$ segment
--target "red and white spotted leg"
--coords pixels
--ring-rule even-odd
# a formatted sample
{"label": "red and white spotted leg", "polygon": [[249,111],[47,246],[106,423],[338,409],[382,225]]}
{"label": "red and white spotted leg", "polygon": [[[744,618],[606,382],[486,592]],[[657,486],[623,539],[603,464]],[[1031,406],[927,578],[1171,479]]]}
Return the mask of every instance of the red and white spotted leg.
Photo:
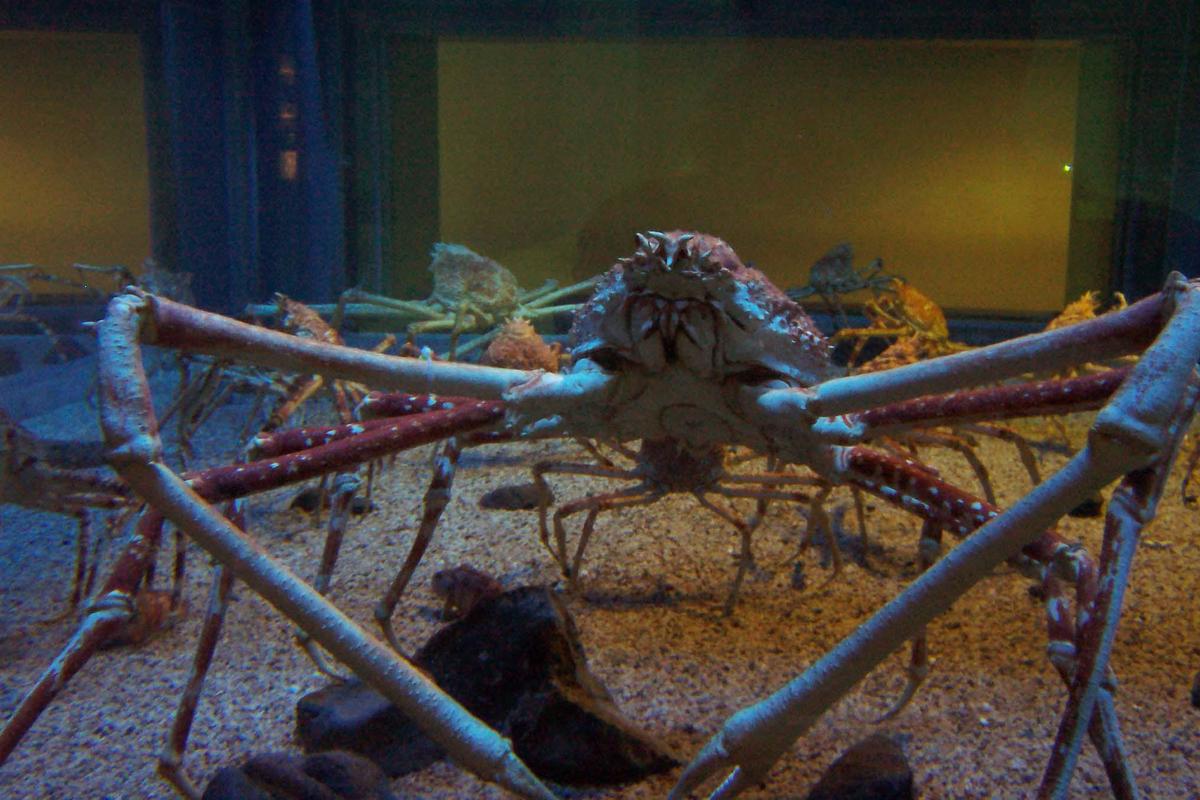
{"label": "red and white spotted leg", "polygon": [[[904,443],[914,445],[931,445],[951,450],[958,453],[967,463],[973,472],[986,500],[995,505],[996,498],[987,467],[974,451],[973,447],[974,443],[955,433],[934,429],[915,429],[904,436]],[[913,453],[917,452],[914,446]]]}
{"label": "red and white spotted leg", "polygon": [[[919,562],[923,571],[931,566],[939,555],[941,528],[946,527],[959,537],[968,536],[1001,513],[1001,509],[929,474],[919,464],[908,459],[901,459],[860,446],[843,451],[843,476],[851,482],[889,502],[925,519],[919,553]],[[1030,561],[1035,563],[1038,574],[1053,566],[1059,552],[1072,547],[1049,530],[1014,556],[1016,566],[1027,569]],[[1075,583],[1088,584],[1094,581],[1094,567],[1089,559],[1078,559],[1067,574]]]}
{"label": "red and white spotted leg", "polygon": [[[829,706],[907,639],[912,639],[956,598],[1022,545],[1027,530],[1036,525],[1039,530],[1074,506],[1079,495],[1107,482],[1118,466],[1097,477],[1088,477],[1095,469],[1096,457],[1089,448],[1005,513],[991,518],[983,502],[889,456],[860,447],[846,449],[840,458],[845,475],[860,474],[858,481],[865,489],[929,518],[938,519],[951,531],[966,533],[979,524],[978,515],[989,521],[915,580],[910,586],[799,677],[770,697],[733,715],[688,767],[670,797],[680,800],[714,771],[732,765],[734,769],[710,797],[732,798],[744,789],[759,782],[784,748],[819,718]],[[889,492],[881,490],[886,480]]]}
{"label": "red and white spotted leg", "polygon": [[[885,499],[931,520],[937,520],[961,536],[971,534],[976,528],[999,514],[1000,510],[921,471],[917,465],[860,447],[852,448],[848,457],[854,480]],[[1088,618],[1095,598],[1098,576],[1095,562],[1080,548],[1062,540],[1052,532],[1047,532],[1025,547],[1011,560],[1024,571],[1070,583],[1076,587],[1075,611],[1077,616]],[[1098,753],[1104,761],[1117,797],[1135,796],[1122,794],[1120,788],[1133,783],[1121,753],[1119,728],[1114,714],[1089,730]],[[1048,649],[1052,663],[1066,676],[1063,666],[1064,653],[1074,653],[1075,626],[1070,620],[1065,599],[1058,595],[1058,600],[1047,598],[1046,610],[1051,637]],[[915,651],[919,640],[914,639],[914,663],[919,656]]]}
{"label": "red and white spotted leg", "polygon": [[[921,396],[909,400],[881,405],[854,415],[853,420],[861,426],[860,435],[866,439],[927,427],[964,425],[977,422],[986,424],[1001,419],[1064,414],[1099,409],[1130,375],[1132,368],[1126,367],[1082,377],[1067,379],[1055,379]],[[997,431],[988,435],[1004,435]]]}

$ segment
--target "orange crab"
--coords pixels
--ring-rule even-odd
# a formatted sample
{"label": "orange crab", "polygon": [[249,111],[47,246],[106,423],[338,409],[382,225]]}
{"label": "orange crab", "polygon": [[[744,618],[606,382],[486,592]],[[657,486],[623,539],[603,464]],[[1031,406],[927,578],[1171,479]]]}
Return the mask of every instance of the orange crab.
{"label": "orange crab", "polygon": [[845,328],[834,334],[833,341],[856,340],[848,363],[855,365],[864,346],[872,338],[891,338],[895,341],[881,354],[856,370],[862,372],[872,372],[966,350],[969,346],[951,341],[944,312],[933,300],[903,279],[891,278],[886,291],[864,305],[864,311],[870,324],[863,328]]}

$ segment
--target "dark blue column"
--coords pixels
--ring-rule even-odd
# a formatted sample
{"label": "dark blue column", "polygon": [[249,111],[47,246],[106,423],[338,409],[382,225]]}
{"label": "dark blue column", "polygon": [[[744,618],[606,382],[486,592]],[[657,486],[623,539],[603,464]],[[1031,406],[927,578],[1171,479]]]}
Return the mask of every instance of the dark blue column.
{"label": "dark blue column", "polygon": [[339,26],[336,4],[315,3],[308,0],[273,0],[260,4],[252,29],[257,138],[258,223],[260,291],[280,291],[306,302],[331,301],[345,285],[345,219],[341,172],[341,107]]}
{"label": "dark blue column", "polygon": [[161,5],[157,76],[148,76],[147,108],[151,119],[151,167],[156,186],[152,195],[156,257],[165,267],[192,273],[196,302],[207,307],[230,311],[231,281],[222,88],[222,28],[220,15],[209,10],[167,1]]}

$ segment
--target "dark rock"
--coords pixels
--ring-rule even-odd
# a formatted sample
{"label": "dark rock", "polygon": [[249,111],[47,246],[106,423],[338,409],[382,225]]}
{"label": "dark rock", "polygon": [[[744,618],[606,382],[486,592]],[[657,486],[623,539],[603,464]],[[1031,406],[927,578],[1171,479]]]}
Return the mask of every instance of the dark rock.
{"label": "dark rock", "polygon": [[434,594],[443,600],[442,619],[448,621],[459,619],[465,616],[477,605],[485,600],[497,597],[503,593],[503,586],[492,576],[467,564],[461,564],[455,567],[438,571],[432,576],[431,584]]}
{"label": "dark rock", "polygon": [[352,753],[341,751],[311,754],[302,760],[302,769],[305,775],[331,790],[340,798],[347,800],[394,800],[388,777],[372,762]]}
{"label": "dark rock", "polygon": [[1196,708],[1200,709],[1200,671],[1198,671],[1194,678],[1190,694],[1191,705]]}
{"label": "dark rock", "polygon": [[240,767],[222,769],[215,775],[202,796],[202,800],[395,800],[386,775],[370,760],[349,752],[331,751],[304,757],[287,753],[272,753],[253,756]]}
{"label": "dark rock", "polygon": [[380,694],[358,680],[334,684],[303,696],[297,706],[296,734],[305,752],[328,750],[346,750],[361,754],[370,760],[388,775],[393,777],[419,771],[445,756],[444,751],[424,734],[406,717]]}
{"label": "dark rock", "polygon": [[525,694],[543,690],[549,682],[563,672],[574,673],[575,661],[582,661],[572,625],[547,589],[525,586],[479,604],[461,620],[440,628],[417,653],[413,660],[428,672],[440,686],[491,727],[501,727]]}
{"label": "dark rock", "polygon": [[567,786],[627,784],[675,767],[678,762],[664,752],[615,711],[607,695],[599,702],[593,693],[579,693],[577,688],[554,686],[556,690],[525,694],[509,719],[508,728],[517,755],[540,777]]}
{"label": "dark rock", "polygon": [[[294,509],[310,513],[315,512],[318,508],[322,506],[322,494],[317,487],[306,487],[298,492],[293,498],[288,507]],[[324,507],[328,508],[328,503],[326,500]]]}
{"label": "dark rock", "polygon": [[1079,518],[1095,518],[1101,516],[1104,512],[1104,498],[1102,494],[1098,493],[1092,497],[1084,501],[1068,512],[1068,516]]}
{"label": "dark rock", "polygon": [[[573,622],[551,593],[543,588],[525,587],[480,602],[467,616],[437,631],[412,660],[477,717],[512,739],[515,751],[541,777],[569,785],[598,785],[629,782],[673,767],[678,763],[663,747],[635,729],[616,708],[606,690],[589,671]],[[372,690],[359,684],[328,688],[302,698],[297,710],[297,733],[306,750],[335,745],[367,755],[392,776],[404,773],[396,769],[406,760],[419,761],[400,751],[419,747],[426,758],[437,747],[427,742],[421,747],[410,723],[396,721],[400,714]]]}
{"label": "dark rock", "polygon": [[902,748],[896,740],[882,733],[876,733],[860,741],[845,752],[832,764],[807,796],[807,800],[911,800],[914,796],[913,775]]}
{"label": "dark rock", "polygon": [[202,800],[273,800],[272,796],[264,790],[255,785],[247,775],[238,767],[226,767],[219,770],[213,777],[202,794]]}
{"label": "dark rock", "polygon": [[553,493],[548,490],[542,491],[535,482],[501,486],[483,495],[478,502],[480,508],[495,510],[529,510],[538,508],[541,497],[545,494],[549,505],[554,503]]}

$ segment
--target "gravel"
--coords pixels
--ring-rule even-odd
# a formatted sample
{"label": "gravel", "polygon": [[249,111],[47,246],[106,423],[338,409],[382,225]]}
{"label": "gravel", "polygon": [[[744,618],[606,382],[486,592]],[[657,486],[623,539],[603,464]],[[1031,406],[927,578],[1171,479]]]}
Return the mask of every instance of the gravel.
{"label": "gravel", "polygon": [[[684,756],[695,752],[729,715],[797,674],[913,579],[919,523],[876,502],[868,515],[871,541],[866,565],[851,560],[837,577],[825,567],[819,545],[797,554],[805,521],[799,508],[776,504],[754,539],[758,568],[746,582],[734,616],[719,613],[733,569],[737,538],[730,528],[686,497],[672,496],[652,505],[601,515],[585,564],[583,599],[565,595],[593,667],[627,715]],[[902,738],[923,798],[1033,797],[1053,738],[1065,691],[1045,658],[1044,618],[1025,578],[1006,567],[976,586],[928,630],[933,672],[910,706],[892,721],[875,723],[903,687],[907,653],[895,653],[827,714],[786,754],[754,798],[800,798],[832,760],[854,742],[878,729]],[[174,792],[155,775],[155,764],[188,674],[209,584],[208,559],[192,544],[185,596],[191,610],[178,626],[139,648],[102,652],[76,676],[0,771],[0,798],[170,798]],[[1134,771],[1149,799],[1200,796],[1200,712],[1188,703],[1192,676],[1200,666],[1200,544],[1193,534],[1197,512],[1181,506],[1176,475],[1138,555],[1112,662],[1120,679],[1117,705]],[[294,702],[324,682],[294,643],[288,623],[243,586],[238,587],[193,728],[185,768],[201,786],[215,770],[258,752],[293,748]],[[552,560],[538,543],[536,511],[482,511],[476,503],[487,491],[526,480],[537,459],[586,460],[583,450],[566,441],[495,446],[466,453],[439,533],[396,616],[402,640],[414,650],[433,630],[440,602],[428,588],[433,572],[462,563],[490,572],[508,586],[557,581]],[[70,518],[0,507],[0,717],[5,717],[71,634],[75,618],[59,618],[70,590],[75,528]],[[407,552],[431,469],[429,447],[399,456],[380,476],[373,498],[379,510],[353,521],[337,569],[330,598],[370,630],[371,608]],[[307,579],[315,574],[324,534],[305,513],[287,508],[295,488],[254,498],[248,527],[270,553]],[[502,793],[446,763],[394,782],[398,795],[423,798],[502,797]],[[241,401],[224,408],[206,425],[197,444],[205,464],[233,456],[247,407]],[[984,441],[979,448],[1005,504],[1030,485],[1011,445]],[[79,401],[25,422],[43,435],[97,437],[94,409]],[[1095,754],[1086,748],[1071,789],[1071,798],[1107,797],[1107,782]],[[676,774],[621,788],[577,793],[586,798],[664,798]],[[563,477],[553,485],[560,502],[615,488],[599,479]],[[1066,519],[1060,532],[1098,554],[1102,521]],[[968,487],[976,485],[958,455],[929,450],[926,458],[949,479]],[[794,590],[796,558],[802,561],[806,588]],[[1047,436],[1039,422],[1023,426],[1032,439]],[[1043,453],[1043,468],[1053,470],[1063,457]],[[849,494],[840,489],[830,504],[850,504]],[[120,546],[113,541],[104,552],[110,560]],[[156,378],[169,394],[167,372]],[[1082,422],[1070,426],[1079,442]]]}

